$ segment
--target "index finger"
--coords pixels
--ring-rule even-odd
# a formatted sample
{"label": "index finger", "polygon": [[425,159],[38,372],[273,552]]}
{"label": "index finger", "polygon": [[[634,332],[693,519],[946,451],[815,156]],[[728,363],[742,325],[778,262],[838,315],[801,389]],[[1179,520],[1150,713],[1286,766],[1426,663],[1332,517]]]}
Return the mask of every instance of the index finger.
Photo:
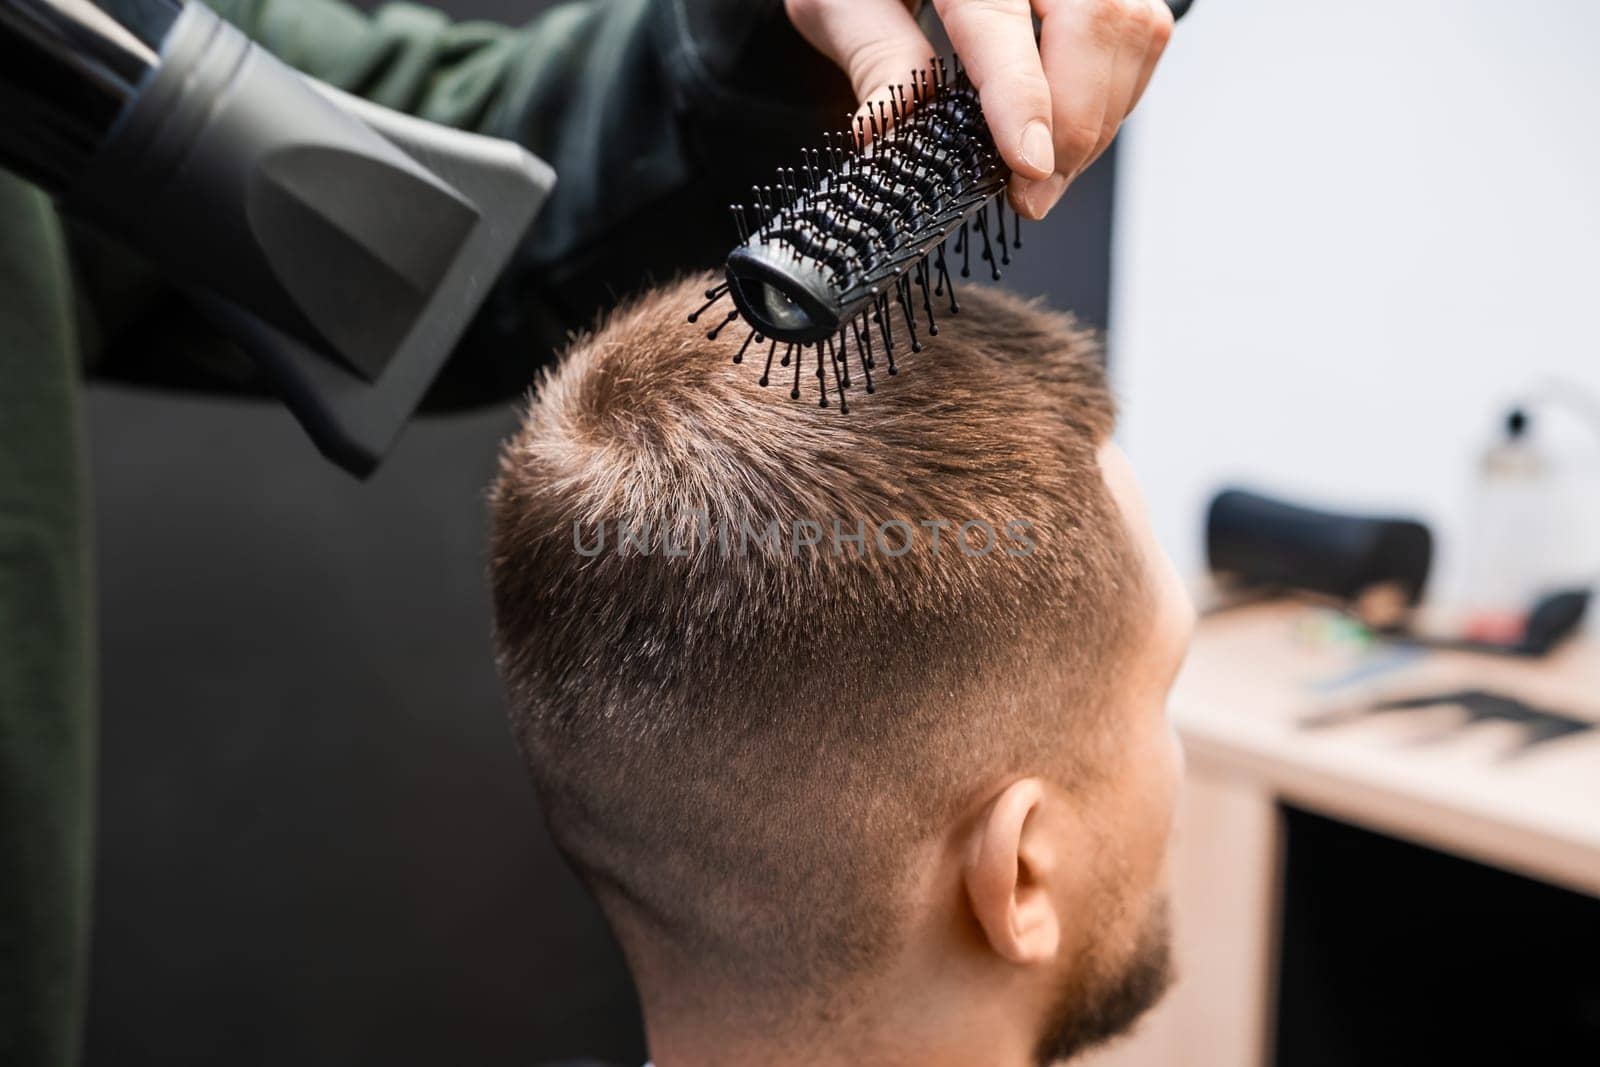
{"label": "index finger", "polygon": [[926,68],[934,52],[918,24],[907,0],[786,0],[785,6],[793,24],[803,37],[844,71],[851,82],[857,100],[864,106],[890,101],[889,87],[909,80],[913,71]]}
{"label": "index finger", "polygon": [[1026,178],[1044,179],[1055,170],[1051,96],[1035,38],[1029,0],[935,0],[935,7],[951,41],[979,95],[982,108],[1001,156],[1012,170]]}

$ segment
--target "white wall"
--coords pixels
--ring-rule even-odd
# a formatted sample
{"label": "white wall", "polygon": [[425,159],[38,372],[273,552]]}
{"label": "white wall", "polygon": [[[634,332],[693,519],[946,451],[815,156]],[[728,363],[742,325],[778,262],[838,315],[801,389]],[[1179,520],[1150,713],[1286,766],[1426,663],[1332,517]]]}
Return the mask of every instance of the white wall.
{"label": "white wall", "polygon": [[1200,570],[1202,507],[1217,484],[1232,478],[1315,503],[1402,510],[1429,521],[1441,538],[1446,584],[1457,562],[1472,465],[1503,399],[1537,379],[1556,374],[1600,391],[1600,6],[1581,0],[1323,0],[1200,0],[1183,24],[1122,145],[1111,332],[1113,373],[1126,410],[1122,438],[1145,482],[1159,534],[1184,570]]}

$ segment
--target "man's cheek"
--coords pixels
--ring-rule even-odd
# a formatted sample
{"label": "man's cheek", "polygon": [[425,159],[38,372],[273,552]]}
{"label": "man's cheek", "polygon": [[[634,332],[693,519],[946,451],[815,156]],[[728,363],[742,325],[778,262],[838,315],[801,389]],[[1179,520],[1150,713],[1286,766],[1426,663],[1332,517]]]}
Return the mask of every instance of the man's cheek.
{"label": "man's cheek", "polygon": [[1186,751],[1178,730],[1170,715],[1164,716],[1167,731],[1173,753],[1175,777],[1179,788],[1187,775],[1187,768]]}
{"label": "man's cheek", "polygon": [[1153,772],[1145,794],[1148,806],[1145,817],[1150,828],[1148,852],[1153,869],[1154,880],[1163,881],[1176,825],[1186,767],[1186,759],[1181,741],[1170,721],[1163,715],[1151,756],[1150,763]]}
{"label": "man's cheek", "polygon": [[1170,757],[1170,766],[1168,806],[1169,836],[1171,831],[1171,824],[1175,819],[1187,774],[1187,765],[1185,748],[1176,727],[1169,718],[1166,727]]}

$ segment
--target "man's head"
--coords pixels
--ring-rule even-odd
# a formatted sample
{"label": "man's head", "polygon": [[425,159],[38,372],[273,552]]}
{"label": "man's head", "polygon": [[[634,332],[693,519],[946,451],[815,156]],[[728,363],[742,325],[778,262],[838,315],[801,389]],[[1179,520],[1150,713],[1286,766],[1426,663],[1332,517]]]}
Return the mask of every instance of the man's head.
{"label": "man's head", "polygon": [[[1115,416],[1094,340],[1067,318],[989,289],[965,292],[963,311],[893,379],[879,355],[873,397],[858,390],[849,415],[788,399],[792,379],[815,388],[817,351],[751,346],[745,362],[771,363],[782,388],[757,388],[758,368],[730,364],[729,348],[683,320],[708,282],[697,277],[631,303],[571,349],[506,449],[493,497],[493,580],[499,651],[517,730],[555,838],[597,895],[636,973],[657,1062],[781,1034],[816,1057],[820,1042],[891,1046],[933,1041],[948,1049],[977,1035],[988,1063],[1047,1061],[1126,1026],[1165,982],[1164,854],[1182,761],[1163,706],[1187,639],[1189,605],[1151,534],[1127,463],[1109,440]],[[859,387],[860,351],[845,356]]]}

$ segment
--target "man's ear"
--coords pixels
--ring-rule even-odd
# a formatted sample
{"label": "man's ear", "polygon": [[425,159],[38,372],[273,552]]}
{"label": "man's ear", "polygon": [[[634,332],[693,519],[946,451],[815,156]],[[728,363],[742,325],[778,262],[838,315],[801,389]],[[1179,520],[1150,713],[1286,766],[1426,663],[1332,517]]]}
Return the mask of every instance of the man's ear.
{"label": "man's ear", "polygon": [[973,912],[994,951],[1011,962],[1023,965],[1051,960],[1061,947],[1062,925],[1053,891],[1062,872],[1061,846],[1049,825],[1063,813],[1049,811],[1052,802],[1042,781],[1026,777],[1007,786],[980,814],[967,848],[963,874],[965,890]]}

